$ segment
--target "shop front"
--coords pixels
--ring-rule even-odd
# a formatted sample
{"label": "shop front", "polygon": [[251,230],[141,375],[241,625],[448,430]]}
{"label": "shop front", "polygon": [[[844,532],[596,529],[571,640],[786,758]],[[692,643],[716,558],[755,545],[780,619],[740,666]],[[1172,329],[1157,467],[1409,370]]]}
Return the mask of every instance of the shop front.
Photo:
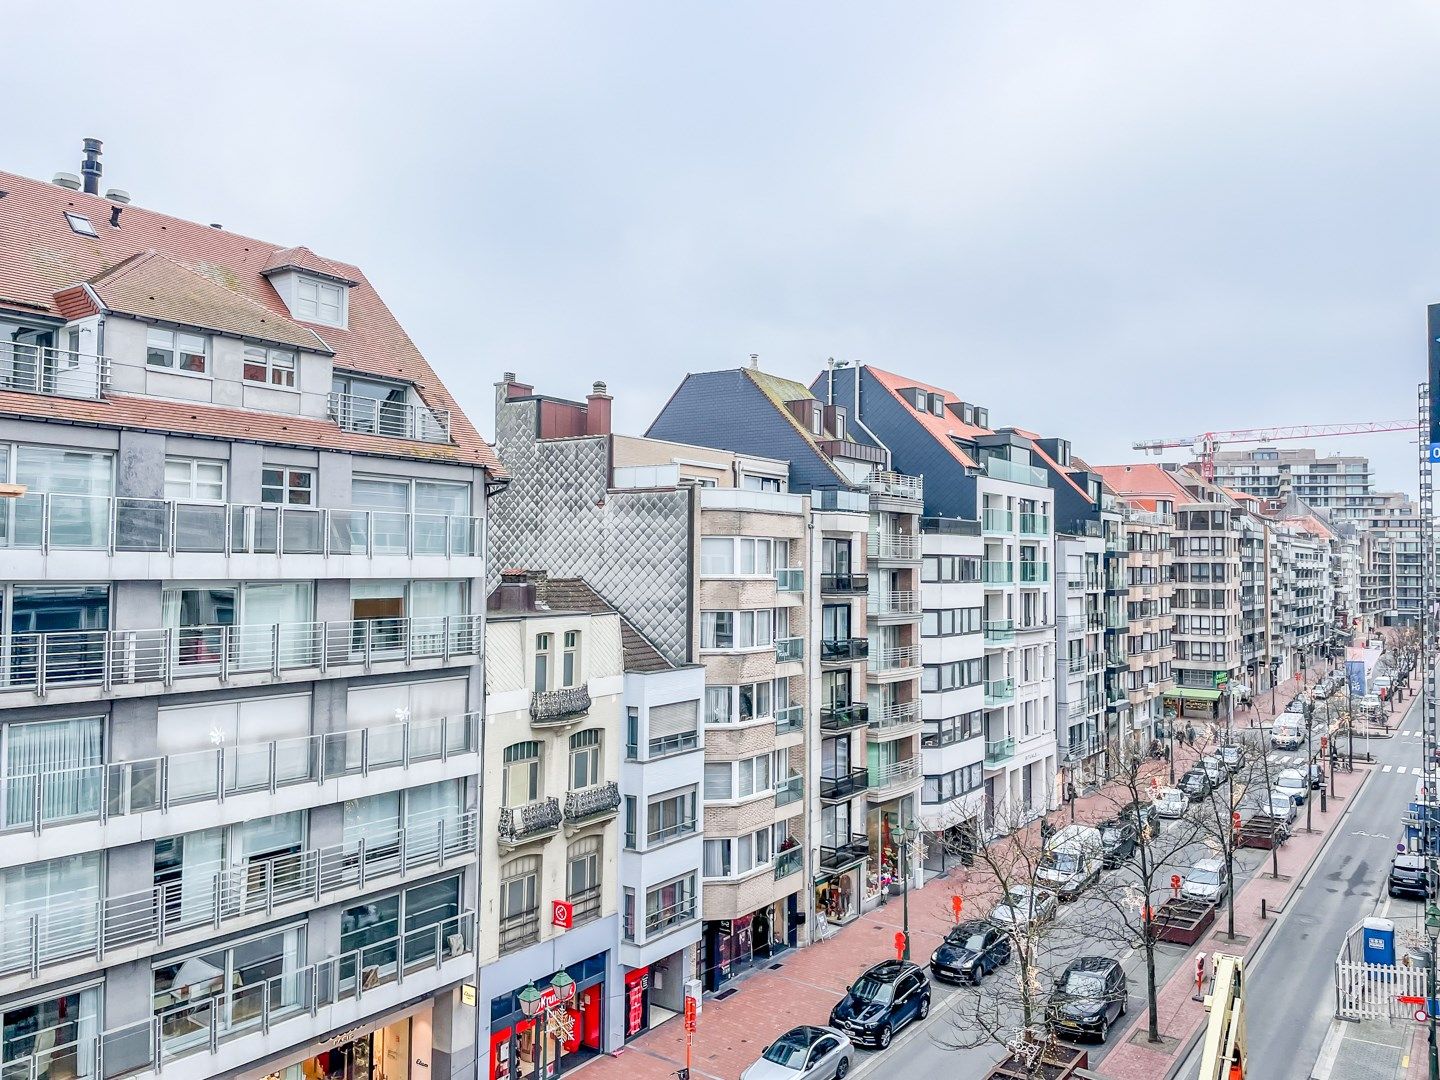
{"label": "shop front", "polygon": [[341,1031],[305,1048],[303,1058],[278,1067],[266,1066],[271,1070],[244,1074],[257,1080],[428,1080],[431,1054],[431,1002],[425,1002],[418,1012],[412,1009],[409,1015],[391,1016]]}
{"label": "shop front", "polygon": [[533,985],[492,998],[489,1055],[490,1080],[521,1080],[558,1077],[604,1051],[607,956],[600,954],[533,981]]}
{"label": "shop front", "polygon": [[1173,713],[1183,720],[1192,719],[1210,721],[1216,720],[1220,715],[1222,690],[1187,687],[1177,687],[1164,693],[1164,708],[1167,716]]}
{"label": "shop front", "polygon": [[[863,894],[863,905],[867,911],[881,903],[886,895],[899,890],[902,884],[900,873],[903,856],[902,825],[906,822],[913,822],[915,817],[914,796],[905,796],[872,811],[868,816],[867,833],[871,856],[866,873]],[[928,844],[917,842],[913,849],[914,858],[909,866],[912,886],[919,883],[915,877],[928,852]]]}
{"label": "shop front", "polygon": [[824,872],[816,877],[814,893],[815,911],[833,925],[840,925],[858,918],[862,910],[861,891],[866,872],[867,860],[862,859],[849,868],[832,872]]}
{"label": "shop front", "polygon": [[738,975],[766,962],[774,956],[796,944],[798,929],[798,894],[792,894],[742,917],[731,920],[713,920],[706,923],[702,941],[705,990],[711,992]]}
{"label": "shop front", "polygon": [[955,869],[971,866],[979,844],[980,831],[977,819],[973,816],[954,825],[926,834],[924,848],[924,871],[927,876],[941,876]]}

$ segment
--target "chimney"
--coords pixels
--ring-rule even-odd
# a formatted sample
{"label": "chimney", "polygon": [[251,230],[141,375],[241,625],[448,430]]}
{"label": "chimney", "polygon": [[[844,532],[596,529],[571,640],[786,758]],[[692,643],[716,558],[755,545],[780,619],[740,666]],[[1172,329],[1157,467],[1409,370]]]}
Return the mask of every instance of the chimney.
{"label": "chimney", "polygon": [[593,385],[591,394],[587,395],[586,424],[586,435],[607,435],[611,433],[611,414],[613,398],[607,393],[607,385],[602,381],[597,381]]}
{"label": "chimney", "polygon": [[535,608],[535,587],[529,574],[524,569],[509,569],[502,572],[500,584],[496,592],[491,610],[500,611],[527,611]]}
{"label": "chimney", "polygon": [[103,168],[99,159],[101,152],[102,144],[100,140],[92,138],[83,139],[84,159],[81,166],[85,194],[98,195],[100,178]]}
{"label": "chimney", "polygon": [[501,387],[503,391],[503,400],[511,400],[521,397],[530,396],[533,392],[533,386],[519,383],[514,372],[503,372]]}

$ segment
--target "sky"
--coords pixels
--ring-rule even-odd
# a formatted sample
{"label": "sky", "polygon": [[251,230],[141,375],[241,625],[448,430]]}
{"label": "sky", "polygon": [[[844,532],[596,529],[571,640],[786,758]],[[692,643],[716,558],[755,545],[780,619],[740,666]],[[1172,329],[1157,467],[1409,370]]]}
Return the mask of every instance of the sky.
{"label": "sky", "polygon": [[[0,98],[9,102],[0,168],[37,177],[78,170],[82,137],[105,140],[103,185],[127,189],[138,204],[361,265],[481,431],[493,432],[493,384],[508,370],[544,393],[579,398],[599,379],[614,393],[616,430],[641,433],[685,374],[748,363],[809,382],[831,356],[907,373],[990,408],[992,422],[1064,436],[1093,464],[1137,460],[1133,440],[1253,427],[1413,417],[1425,363],[1425,304],[1440,300],[1440,5],[1425,3],[1054,1],[910,3],[523,0],[515,3],[349,2],[106,5],[55,0],[7,0],[7,25],[24,29],[0,69]],[[1382,488],[1415,489],[1417,444],[1391,434],[1321,440],[1319,449],[1369,455]]]}

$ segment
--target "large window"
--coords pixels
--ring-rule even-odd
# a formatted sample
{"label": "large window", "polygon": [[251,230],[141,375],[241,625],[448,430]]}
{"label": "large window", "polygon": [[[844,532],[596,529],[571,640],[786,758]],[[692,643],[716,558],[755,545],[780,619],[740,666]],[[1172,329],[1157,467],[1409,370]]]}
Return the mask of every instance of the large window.
{"label": "large window", "polygon": [[585,837],[576,841],[569,846],[567,854],[567,899],[573,906],[574,923],[578,925],[598,917],[601,912],[601,878],[600,869],[604,838],[598,835]]}
{"label": "large window", "polygon": [[24,970],[32,943],[26,930],[32,917],[37,917],[43,933],[38,944],[40,963],[93,949],[98,930],[96,913],[101,893],[101,862],[99,853],[91,852],[18,865],[0,869],[0,918],[7,929],[0,941],[0,953],[9,969]]}
{"label": "large window", "polygon": [[981,631],[982,613],[980,607],[925,610],[922,614],[922,636],[929,637],[950,636],[975,633]]}
{"label": "large window", "polygon": [[89,1077],[95,1075],[95,1038],[98,1033],[100,986],[96,985],[4,1007],[0,1019],[0,1056],[16,1077],[29,1077],[29,1059],[33,1058],[36,1077]]}
{"label": "large window", "polygon": [[970,712],[936,720],[925,720],[921,746],[930,747],[940,747],[950,745],[956,742],[980,737],[984,732],[984,710],[975,710]]}
{"label": "large window", "polygon": [[983,675],[982,661],[978,658],[935,665],[925,665],[922,678],[922,689],[926,691],[943,691],[978,685],[982,681]]}
{"label": "large window", "polygon": [[922,582],[974,582],[979,580],[980,557],[975,556],[945,555],[922,557]]}
{"label": "large window", "polygon": [[295,385],[296,357],[295,351],[258,346],[246,346],[244,350],[243,380],[292,389]]}
{"label": "large window", "polygon": [[194,374],[202,374],[206,372],[209,338],[200,335],[151,327],[147,333],[147,363],[151,366]]}
{"label": "large window", "polygon": [[598,784],[601,779],[601,728],[590,728],[574,733],[569,740],[569,786],[573,791]]}
{"label": "large window", "polygon": [[226,467],[224,462],[189,458],[167,457],[165,461],[165,498],[173,501],[223,502],[225,498],[225,477]]}
{"label": "large window", "polygon": [[772,718],[776,712],[789,706],[789,679],[782,678],[735,686],[712,686],[706,688],[706,724],[744,723]]}
{"label": "large window", "polygon": [[36,812],[35,798],[40,797],[39,820],[49,822],[93,815],[98,812],[101,775],[103,717],[83,718],[8,724],[3,729],[5,825],[9,827],[30,823]]}
{"label": "large window", "polygon": [[542,790],[541,757],[541,747],[538,741],[524,741],[507,746],[503,753],[503,789],[504,807],[515,807],[534,802],[540,798]]}
{"label": "large window", "polygon": [[645,927],[647,935],[652,936],[663,932],[671,927],[688,921],[695,916],[696,880],[694,873],[656,887],[646,893]]}
{"label": "large window", "polygon": [[959,796],[979,789],[983,782],[982,764],[977,763],[943,774],[925,776],[922,789],[922,802],[931,804],[946,802]]}
{"label": "large window", "polygon": [[41,545],[44,522],[42,493],[50,495],[49,537],[52,547],[105,547],[110,517],[109,498],[113,493],[114,458],[107,453],[78,451],[56,446],[14,446],[0,442],[0,481],[12,481],[27,487],[27,495],[15,501],[7,513],[0,513],[0,543],[32,547]]}
{"label": "large window", "polygon": [[697,825],[697,791],[693,788],[681,791],[668,793],[652,797],[647,806],[647,845],[651,846],[665,842],[676,837],[693,833]]}
{"label": "large window", "polygon": [[776,759],[786,760],[787,752],[782,750],[734,762],[706,762],[705,767],[705,796],[708,801],[726,801],[746,798],[769,791],[772,787],[775,770]]}
{"label": "large window", "polygon": [[769,865],[775,851],[788,833],[787,823],[779,823],[736,838],[705,839],[703,853],[703,870],[705,878],[722,878],[742,876]]}
{"label": "large window", "polygon": [[775,638],[775,612],[768,610],[744,610],[740,611],[701,611],[701,648],[708,650],[731,650],[767,647],[773,645]]}
{"label": "large window", "polygon": [[540,859],[537,855],[513,859],[500,868],[500,928],[499,949],[502,954],[532,943],[539,938],[538,885]]}
{"label": "large window", "polygon": [[776,568],[786,568],[788,561],[789,541],[742,537],[704,537],[701,542],[701,576],[744,576],[767,577],[773,575]]}

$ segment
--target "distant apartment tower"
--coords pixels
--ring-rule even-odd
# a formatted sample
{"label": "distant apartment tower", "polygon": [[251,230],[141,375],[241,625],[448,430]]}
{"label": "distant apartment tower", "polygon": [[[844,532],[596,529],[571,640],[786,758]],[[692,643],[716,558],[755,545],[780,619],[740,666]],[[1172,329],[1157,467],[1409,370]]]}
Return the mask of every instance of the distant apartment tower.
{"label": "distant apartment tower", "polygon": [[1407,495],[1392,492],[1379,494],[1379,503],[1370,509],[1365,518],[1365,530],[1361,535],[1361,607],[1374,625],[1414,624],[1423,610],[1424,561],[1419,508]]}
{"label": "distant apartment tower", "polygon": [[1283,504],[1292,497],[1322,511],[1336,522],[1354,522],[1366,520],[1383,499],[1373,488],[1373,475],[1368,458],[1354,455],[1321,455],[1311,448],[1278,449],[1271,447],[1261,447],[1253,450],[1217,452],[1215,456],[1216,482],[1271,504]]}
{"label": "distant apartment tower", "polygon": [[33,257],[0,260],[0,479],[26,489],[4,505],[0,706],[3,729],[0,936],[1,1073],[18,1076],[304,1077],[374,1063],[389,1077],[475,1077],[473,1022],[460,988],[475,976],[486,493],[505,477],[496,459],[360,271],[302,248],[274,245],[92,194],[0,174],[0,249]]}

